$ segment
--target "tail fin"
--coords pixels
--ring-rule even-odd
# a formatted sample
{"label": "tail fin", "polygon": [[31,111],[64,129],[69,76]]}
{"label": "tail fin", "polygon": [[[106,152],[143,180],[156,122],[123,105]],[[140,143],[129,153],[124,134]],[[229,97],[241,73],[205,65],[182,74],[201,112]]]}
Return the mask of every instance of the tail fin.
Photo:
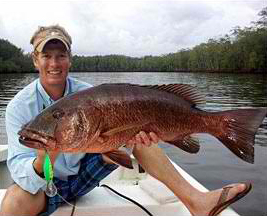
{"label": "tail fin", "polygon": [[240,158],[245,161],[249,163],[254,163],[254,149],[255,135],[259,127],[267,113],[267,109],[243,109],[228,111],[224,111],[219,113],[224,117],[225,124],[227,125],[225,130],[222,134],[217,137],[227,148]]}

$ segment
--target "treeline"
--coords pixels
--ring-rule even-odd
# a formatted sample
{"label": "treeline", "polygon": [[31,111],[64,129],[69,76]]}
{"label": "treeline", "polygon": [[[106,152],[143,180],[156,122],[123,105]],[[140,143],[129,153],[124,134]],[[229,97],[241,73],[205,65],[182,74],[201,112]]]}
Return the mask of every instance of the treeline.
{"label": "treeline", "polygon": [[[90,56],[78,56],[76,55],[72,57],[72,64],[71,71],[76,72],[95,72],[99,71],[103,72],[134,71],[159,71],[163,72],[178,71],[198,71],[221,72],[260,72],[267,73],[267,6],[259,12],[259,20],[252,23],[250,27],[241,28],[236,27],[228,34],[222,37],[214,39],[209,39],[206,43],[202,43],[190,49],[182,49],[176,52],[160,56],[146,56],[139,58],[130,57],[122,55]],[[0,39],[0,72],[34,72],[34,68],[31,59],[30,54],[23,54],[23,51],[7,41]]]}
{"label": "treeline", "polygon": [[32,63],[30,54],[24,54],[22,49],[18,48],[14,45],[9,42],[8,40],[0,39],[0,73],[19,72],[33,72],[34,68]]}

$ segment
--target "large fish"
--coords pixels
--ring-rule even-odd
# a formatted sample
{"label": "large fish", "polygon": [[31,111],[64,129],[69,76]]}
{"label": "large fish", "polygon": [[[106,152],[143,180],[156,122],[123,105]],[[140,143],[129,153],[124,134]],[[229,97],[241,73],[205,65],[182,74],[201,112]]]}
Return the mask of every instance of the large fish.
{"label": "large fish", "polygon": [[51,150],[58,150],[62,152],[80,152],[101,153],[107,156],[115,162],[128,168],[132,167],[129,156],[117,149],[135,136],[139,131],[151,132],[155,132],[161,140],[178,147],[189,153],[197,153],[199,150],[199,143],[197,138],[192,134],[199,133],[209,133],[217,138],[236,155],[245,161],[252,163],[254,162],[254,144],[255,134],[267,113],[267,108],[255,109],[244,109],[215,112],[209,112],[203,111],[195,106],[205,102],[205,101],[196,88],[185,84],[154,85],[143,86],[131,84],[102,84],[70,95],[59,100],[54,104],[47,108],[22,128],[19,132],[21,143],[31,148]]}

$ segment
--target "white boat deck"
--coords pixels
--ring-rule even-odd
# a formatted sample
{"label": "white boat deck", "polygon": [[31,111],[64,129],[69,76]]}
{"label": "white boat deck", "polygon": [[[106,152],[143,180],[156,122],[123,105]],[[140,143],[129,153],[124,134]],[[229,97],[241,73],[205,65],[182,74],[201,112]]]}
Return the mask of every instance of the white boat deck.
{"label": "white boat deck", "polygon": [[[105,179],[101,183],[111,187],[120,193],[138,202],[148,210],[155,216],[190,216],[190,214],[183,204],[174,195],[166,186],[149,175],[145,174],[139,174],[137,169],[131,170],[120,167]],[[145,216],[149,215],[136,205],[125,199],[102,187],[97,187],[91,192],[77,200],[75,210],[73,215],[76,216],[133,216]],[[201,191],[209,191],[194,179],[177,165],[174,164],[177,170],[193,185]],[[52,214],[52,216],[67,216],[72,214],[73,207],[67,204],[65,204]],[[219,215],[223,216],[239,216],[232,209],[228,208]],[[6,190],[0,190],[0,204],[4,194]],[[134,163],[135,168],[138,166]]]}
{"label": "white boat deck", "polygon": [[7,159],[8,147],[7,145],[0,145],[0,162],[5,161]]}
{"label": "white boat deck", "polygon": [[[129,197],[141,204],[155,216],[189,216],[191,215],[184,205],[174,195],[166,186],[149,175],[142,176],[141,180],[136,179],[137,169],[132,171],[124,168],[121,168],[113,173],[101,183],[111,187],[120,193]],[[77,216],[122,216],[146,216],[149,215],[139,207],[119,196],[107,189],[102,187],[98,187],[77,201],[74,215]],[[175,163],[174,165],[181,174],[197,188],[202,191],[209,191],[178,166]],[[70,215],[73,207],[66,204],[56,211],[52,216],[61,216]],[[232,209],[228,208],[220,216],[239,216]]]}

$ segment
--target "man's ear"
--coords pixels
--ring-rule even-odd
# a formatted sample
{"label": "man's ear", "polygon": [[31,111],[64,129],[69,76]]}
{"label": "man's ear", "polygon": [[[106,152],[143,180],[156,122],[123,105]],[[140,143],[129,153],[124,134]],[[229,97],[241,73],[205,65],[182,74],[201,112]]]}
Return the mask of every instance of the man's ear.
{"label": "man's ear", "polygon": [[38,69],[37,58],[36,54],[35,53],[31,53],[31,58],[32,56],[33,63],[36,69]]}

